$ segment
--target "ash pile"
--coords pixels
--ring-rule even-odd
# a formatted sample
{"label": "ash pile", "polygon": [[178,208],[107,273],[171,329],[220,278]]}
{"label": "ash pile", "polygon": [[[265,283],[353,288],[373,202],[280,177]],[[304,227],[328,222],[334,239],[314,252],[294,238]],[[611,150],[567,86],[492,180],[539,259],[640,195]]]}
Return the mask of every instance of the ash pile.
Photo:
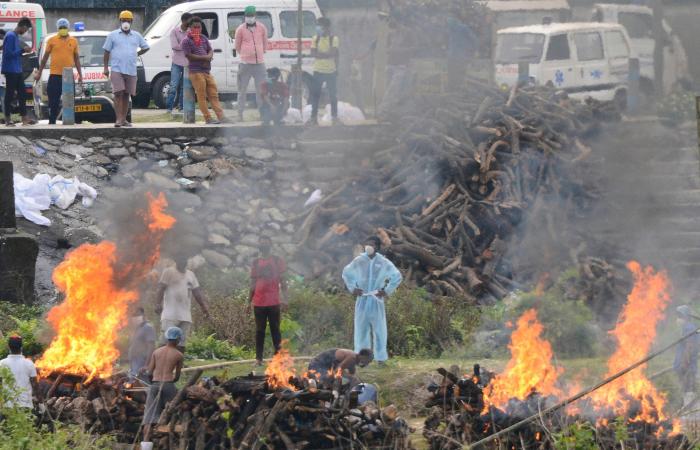
{"label": "ash pile", "polygon": [[[463,297],[474,303],[492,303],[523,284],[536,281],[538,274],[564,264],[591,268],[590,256],[598,258],[595,265],[609,269],[607,245],[588,238],[585,227],[577,230],[575,218],[590,212],[601,194],[600,167],[602,156],[594,154],[586,142],[600,133],[604,122],[620,119],[615,105],[592,101],[581,103],[568,99],[566,95],[551,89],[535,87],[504,91],[471,79],[465,90],[447,95],[416,95],[406,99],[391,117],[394,145],[376,152],[361,174],[339,181],[334,191],[310,209],[298,232],[299,254],[311,263],[316,276],[339,274],[341,262],[366,235],[378,233],[383,242],[383,250],[405,274],[405,278],[437,295]],[[534,230],[544,234],[545,239],[523,239]],[[547,242],[548,247],[526,248],[530,241]]]}

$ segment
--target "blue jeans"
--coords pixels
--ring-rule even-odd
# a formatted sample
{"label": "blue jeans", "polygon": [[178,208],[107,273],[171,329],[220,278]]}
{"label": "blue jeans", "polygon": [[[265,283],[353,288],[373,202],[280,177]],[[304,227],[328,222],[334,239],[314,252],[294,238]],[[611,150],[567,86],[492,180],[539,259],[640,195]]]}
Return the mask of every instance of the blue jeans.
{"label": "blue jeans", "polygon": [[179,108],[183,110],[183,83],[184,67],[173,63],[171,67],[170,84],[166,104],[166,109],[172,112],[176,98],[179,99]]}
{"label": "blue jeans", "polygon": [[4,86],[0,86],[0,111],[4,111],[4,104],[5,88]]}

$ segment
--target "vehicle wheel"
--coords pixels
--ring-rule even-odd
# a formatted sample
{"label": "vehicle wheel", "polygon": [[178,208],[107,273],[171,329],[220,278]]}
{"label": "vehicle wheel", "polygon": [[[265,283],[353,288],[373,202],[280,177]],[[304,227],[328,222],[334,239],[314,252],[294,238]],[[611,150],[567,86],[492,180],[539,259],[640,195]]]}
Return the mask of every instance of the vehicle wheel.
{"label": "vehicle wheel", "polygon": [[152,94],[151,96],[155,104],[158,108],[165,109],[166,107],[167,91],[168,93],[170,82],[170,78],[168,74],[164,74],[157,78],[152,84]]}
{"label": "vehicle wheel", "polygon": [[141,92],[143,93],[137,93],[137,95],[133,97],[132,98],[132,104],[137,108],[147,108],[149,105],[151,98],[150,93],[146,92]]}
{"label": "vehicle wheel", "polygon": [[626,111],[627,109],[628,104],[627,99],[627,94],[626,90],[618,90],[615,94],[614,98],[614,102],[620,111]]}

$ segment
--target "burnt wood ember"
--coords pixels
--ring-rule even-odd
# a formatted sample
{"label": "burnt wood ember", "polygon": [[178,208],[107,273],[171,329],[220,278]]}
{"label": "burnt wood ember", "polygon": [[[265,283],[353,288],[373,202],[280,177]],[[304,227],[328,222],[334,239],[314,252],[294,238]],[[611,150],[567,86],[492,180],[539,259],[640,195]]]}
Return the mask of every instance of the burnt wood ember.
{"label": "burnt wood ember", "polygon": [[363,174],[338,181],[336,189],[300,217],[298,256],[310,261],[316,276],[336,276],[353,253],[353,248],[369,234],[378,234],[383,244],[383,250],[405,274],[405,278],[435,294],[459,297],[470,303],[495,301],[517,286],[520,278],[536,276],[525,263],[515,266],[509,249],[521,239],[524,226],[531,216],[546,218],[554,211],[583,212],[598,196],[590,148],[584,142],[598,132],[610,106],[594,102],[588,104],[572,102],[552,90],[532,87],[506,92],[471,79],[467,89],[447,95],[414,96],[412,104],[391,116],[394,146],[376,152]]}
{"label": "burnt wood ember", "polygon": [[[425,406],[431,409],[422,432],[432,450],[461,450],[465,445],[479,441],[524,419],[543,410],[550,405],[556,403],[558,399],[542,397],[535,392],[523,401],[514,399],[509,401],[505,411],[494,407],[483,408],[483,388],[488,384],[475,375],[458,377],[442,368],[437,370],[443,377],[440,384],[435,383],[428,388],[432,395]],[[591,430],[596,448],[614,450],[621,448],[660,449],[690,449],[694,446],[684,435],[668,433],[673,427],[672,421],[642,422],[625,422],[611,414],[605,417],[576,413],[568,414],[562,410],[554,414],[540,419],[501,437],[482,448],[555,449],[555,441],[562,439],[572,428],[581,427]],[[585,398],[579,406],[583,412],[587,410]],[[633,406],[628,415],[635,416]]]}

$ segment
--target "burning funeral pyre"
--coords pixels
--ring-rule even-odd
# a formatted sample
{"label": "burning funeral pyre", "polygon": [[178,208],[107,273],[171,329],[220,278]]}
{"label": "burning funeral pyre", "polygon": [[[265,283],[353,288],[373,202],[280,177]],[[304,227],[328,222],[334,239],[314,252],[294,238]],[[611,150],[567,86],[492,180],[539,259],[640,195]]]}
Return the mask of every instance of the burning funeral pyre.
{"label": "burning funeral pyre", "polygon": [[[584,426],[592,430],[597,448],[620,449],[620,441],[630,440],[635,448],[679,449],[692,447],[685,437],[679,434],[679,422],[671,418],[666,410],[666,399],[645,375],[643,365],[586,395],[580,400],[548,414],[542,412],[581,391],[580,387],[566,387],[560,378],[565,371],[555,364],[551,346],[542,336],[543,328],[534,308],[524,312],[516,323],[509,346],[511,357],[503,373],[486,378],[477,367],[474,374],[462,376],[441,369],[442,384],[431,386],[432,397],[428,403],[431,413],[425,423],[424,434],[433,449],[459,449],[466,443],[473,443],[486,439],[485,446],[498,445],[502,448],[552,448],[552,435],[564,432],[570,427]],[[656,328],[670,302],[668,278],[664,272],[659,272],[631,261],[628,266],[634,277],[634,286],[611,334],[616,343],[616,349],[608,361],[608,377],[643,359],[649,352],[656,336]],[[490,442],[488,437],[538,413],[537,419]]]}

